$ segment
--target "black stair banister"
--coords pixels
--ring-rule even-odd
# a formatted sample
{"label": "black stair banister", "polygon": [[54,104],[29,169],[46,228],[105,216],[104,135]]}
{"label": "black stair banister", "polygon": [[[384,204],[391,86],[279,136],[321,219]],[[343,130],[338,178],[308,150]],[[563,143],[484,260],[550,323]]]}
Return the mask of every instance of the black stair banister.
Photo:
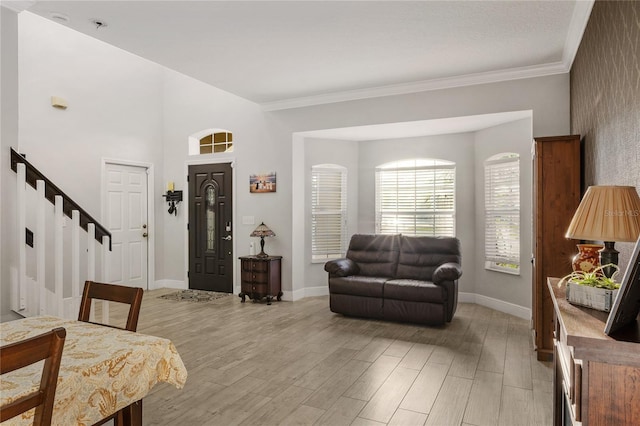
{"label": "black stair banister", "polygon": [[20,154],[11,147],[11,169],[17,173],[17,164],[21,163],[25,164],[26,172],[26,182],[35,189],[37,189],[37,180],[43,180],[45,183],[45,198],[55,205],[55,196],[59,195],[63,197],[63,212],[71,219],[73,210],[78,210],[80,215],[80,226],[86,231],[88,231],[88,223],[95,223],[95,238],[101,245],[103,236],[109,236],[109,250],[111,251],[112,247],[111,234],[105,227],[101,225],[91,216],[52,182],[30,163]]}

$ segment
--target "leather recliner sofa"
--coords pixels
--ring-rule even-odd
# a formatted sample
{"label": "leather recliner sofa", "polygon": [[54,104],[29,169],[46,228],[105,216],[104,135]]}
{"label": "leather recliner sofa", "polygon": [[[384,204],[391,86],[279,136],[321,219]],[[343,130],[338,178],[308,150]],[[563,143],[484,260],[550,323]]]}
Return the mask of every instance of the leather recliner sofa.
{"label": "leather recliner sofa", "polygon": [[452,320],[457,305],[458,279],[462,275],[460,246],[459,239],[447,237],[416,237],[400,235],[382,235],[354,234],[351,239],[346,258],[329,261],[324,266],[329,275],[330,308],[332,312],[352,316],[435,325],[443,324]]}

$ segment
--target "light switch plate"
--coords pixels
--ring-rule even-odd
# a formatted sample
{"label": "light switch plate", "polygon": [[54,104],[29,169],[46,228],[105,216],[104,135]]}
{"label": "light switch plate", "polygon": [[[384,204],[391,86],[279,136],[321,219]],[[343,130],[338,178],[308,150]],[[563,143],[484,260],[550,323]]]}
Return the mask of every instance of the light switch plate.
{"label": "light switch plate", "polygon": [[243,216],[242,219],[242,224],[245,225],[254,225],[255,223],[255,217],[253,216]]}

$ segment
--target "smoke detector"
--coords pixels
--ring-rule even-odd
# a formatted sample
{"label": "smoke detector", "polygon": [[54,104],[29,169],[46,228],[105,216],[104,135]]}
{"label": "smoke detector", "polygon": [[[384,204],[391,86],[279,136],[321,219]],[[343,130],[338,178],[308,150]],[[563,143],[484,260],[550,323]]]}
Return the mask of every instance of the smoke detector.
{"label": "smoke detector", "polygon": [[104,20],[100,19],[92,19],[91,22],[96,28],[97,29],[99,29],[107,27],[108,25]]}

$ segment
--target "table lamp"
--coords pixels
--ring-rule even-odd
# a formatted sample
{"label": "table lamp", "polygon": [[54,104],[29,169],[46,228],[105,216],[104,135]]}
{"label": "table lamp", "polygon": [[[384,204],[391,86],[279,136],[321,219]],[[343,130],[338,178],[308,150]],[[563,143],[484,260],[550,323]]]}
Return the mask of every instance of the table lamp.
{"label": "table lamp", "polygon": [[574,215],[565,236],[572,239],[603,241],[605,246],[600,252],[600,265],[604,267],[603,272],[609,279],[613,274],[616,268],[604,266],[610,264],[618,264],[618,252],[614,247],[614,242],[636,242],[640,233],[640,198],[635,188],[630,186],[591,186],[587,190],[582,199],[579,206]]}
{"label": "table lamp", "polygon": [[250,235],[252,237],[260,237],[261,239],[260,244],[261,248],[261,252],[256,257],[269,257],[264,251],[264,237],[269,237],[277,235],[262,222]]}

